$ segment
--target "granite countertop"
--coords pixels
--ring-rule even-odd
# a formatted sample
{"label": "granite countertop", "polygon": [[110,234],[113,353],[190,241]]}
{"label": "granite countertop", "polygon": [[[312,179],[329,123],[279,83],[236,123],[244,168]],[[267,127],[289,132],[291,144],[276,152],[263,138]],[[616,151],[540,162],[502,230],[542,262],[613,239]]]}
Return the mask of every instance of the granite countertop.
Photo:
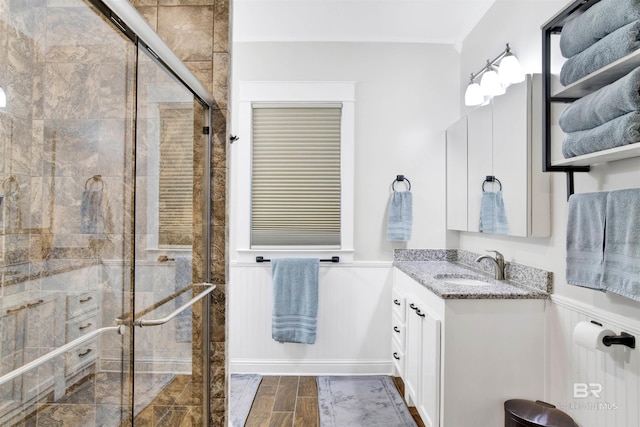
{"label": "granite countertop", "polygon": [[[497,281],[492,276],[478,270],[473,269],[458,262],[441,260],[427,261],[420,260],[402,261],[397,260],[392,264],[441,298],[446,299],[545,299],[549,297],[548,293],[511,280]],[[487,282],[486,286],[472,286],[447,283],[446,279],[436,279],[435,276],[444,274],[464,278],[476,278]]]}

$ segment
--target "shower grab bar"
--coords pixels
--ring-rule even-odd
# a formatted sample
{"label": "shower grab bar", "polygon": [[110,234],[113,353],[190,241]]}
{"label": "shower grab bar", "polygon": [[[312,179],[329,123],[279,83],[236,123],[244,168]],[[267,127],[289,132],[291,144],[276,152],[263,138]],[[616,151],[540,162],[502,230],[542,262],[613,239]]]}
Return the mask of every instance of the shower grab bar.
{"label": "shower grab bar", "polygon": [[192,299],[175,310],[163,318],[146,320],[141,318],[133,321],[133,326],[145,327],[143,326],[158,326],[166,323],[191,306],[200,300],[213,291],[216,287],[216,285],[210,284],[202,284],[210,286],[205,290]]}
{"label": "shower grab bar", "polygon": [[0,377],[0,386],[39,366],[68,351],[86,342],[107,331],[117,331],[120,335],[124,334],[125,327],[123,324],[118,326],[113,326],[100,328],[86,334],[30,362]]}

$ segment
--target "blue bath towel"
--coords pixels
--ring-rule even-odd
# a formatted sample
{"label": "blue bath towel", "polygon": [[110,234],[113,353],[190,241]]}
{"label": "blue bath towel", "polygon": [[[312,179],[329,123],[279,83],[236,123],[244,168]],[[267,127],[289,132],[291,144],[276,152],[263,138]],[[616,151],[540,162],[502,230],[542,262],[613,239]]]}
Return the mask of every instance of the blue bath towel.
{"label": "blue bath towel", "polygon": [[640,110],[640,66],[616,81],[586,96],[575,101],[568,106],[559,117],[560,128],[566,133],[591,129],[631,112]]}
{"label": "blue bath towel", "polygon": [[640,112],[631,112],[603,124],[595,128],[582,131],[573,132],[566,134],[562,144],[562,152],[565,158],[573,157],[629,144],[635,143],[640,141]]}
{"label": "blue bath towel", "polygon": [[311,258],[281,258],[271,260],[272,267],[273,295],[272,338],[279,342],[314,344],[316,340],[317,314],[318,308],[318,293],[319,259]]}
{"label": "blue bath towel", "polygon": [[607,201],[606,216],[604,259],[604,267],[602,280],[603,288],[609,291],[640,302],[640,189],[629,189],[609,192]]}
{"label": "blue bath towel", "polygon": [[569,284],[596,289],[601,289],[602,270],[603,266],[605,225],[607,197],[608,192],[597,192],[595,193],[584,193],[571,195],[568,204],[568,214],[566,238],[566,279]]}
{"label": "blue bath towel", "polygon": [[563,56],[568,58],[577,54],[583,51],[607,35],[624,26],[632,22],[640,19],[640,0],[601,0],[586,11],[567,22],[563,27],[560,39],[560,49]]}
{"label": "blue bath towel", "polygon": [[102,190],[84,190],[82,194],[80,214],[81,223],[80,224],[80,232],[83,234],[95,234],[99,232],[99,226],[104,224],[103,203],[103,194]]}
{"label": "blue bath towel", "polygon": [[409,191],[393,191],[388,213],[387,230],[387,240],[392,241],[406,241],[410,240],[412,231],[412,193]]}
{"label": "blue bath towel", "polygon": [[560,81],[562,85],[566,86],[599,69],[631,53],[640,48],[640,21],[634,21],[608,35],[578,54],[571,57],[562,65],[560,76]]}
{"label": "blue bath towel", "polygon": [[509,230],[508,222],[506,214],[506,210],[504,204],[501,191],[494,192],[490,191],[484,191],[482,194],[480,214],[479,231],[484,233],[499,234],[508,234]]}
{"label": "blue bath towel", "polygon": [[[192,258],[188,256],[175,257],[174,284],[176,293],[192,284]],[[177,315],[175,322],[176,328],[176,342],[191,342],[192,332],[192,309],[189,308]],[[184,304],[192,298],[192,291],[187,291],[175,298],[175,307],[176,309]]]}

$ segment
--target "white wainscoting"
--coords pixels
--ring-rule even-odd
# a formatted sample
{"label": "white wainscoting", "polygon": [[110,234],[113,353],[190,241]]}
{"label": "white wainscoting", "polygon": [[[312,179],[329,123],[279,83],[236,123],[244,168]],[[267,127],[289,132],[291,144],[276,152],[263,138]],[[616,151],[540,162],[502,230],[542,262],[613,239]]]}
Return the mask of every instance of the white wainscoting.
{"label": "white wainscoting", "polygon": [[[549,366],[547,370],[547,400],[569,414],[581,427],[619,427],[640,426],[640,350],[617,345],[611,354],[582,347],[574,343],[572,336],[574,327],[578,322],[595,320],[618,334],[624,330],[640,339],[640,323],[635,320],[619,316],[561,296],[552,296],[553,303],[550,311],[548,325],[548,346]],[[589,398],[582,397],[585,387],[589,393]],[[588,384],[578,386],[578,392],[574,394],[574,384]],[[601,392],[597,393],[601,385]],[[600,396],[595,396],[594,391]]]}
{"label": "white wainscoting", "polygon": [[341,264],[320,264],[317,339],[313,345],[274,342],[271,333],[271,320],[273,300],[270,264],[232,263],[230,269],[228,318],[229,322],[229,354],[230,372],[251,372],[269,374],[335,375],[348,374],[392,374],[391,351],[391,314],[392,264],[388,262],[356,262]]}

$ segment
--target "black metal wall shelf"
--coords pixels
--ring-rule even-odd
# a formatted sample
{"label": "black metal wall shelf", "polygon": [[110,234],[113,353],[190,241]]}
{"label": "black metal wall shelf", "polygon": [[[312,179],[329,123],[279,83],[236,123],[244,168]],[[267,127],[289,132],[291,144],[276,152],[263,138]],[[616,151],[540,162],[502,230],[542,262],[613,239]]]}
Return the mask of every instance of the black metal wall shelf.
{"label": "black metal wall shelf", "polygon": [[576,0],[559,12],[542,26],[543,40],[543,88],[544,92],[543,107],[543,172],[565,172],[567,177],[567,197],[574,193],[573,172],[589,172],[591,165],[636,157],[640,157],[640,142],[584,155],[555,161],[551,161],[551,104],[572,102],[609,84],[627,74],[631,71],[640,66],[640,49],[590,74],[575,82],[552,93],[551,64],[551,37],[560,33],[565,22],[575,13],[583,12],[601,0]]}
{"label": "black metal wall shelf", "polygon": [[542,50],[543,88],[544,94],[542,106],[543,144],[542,160],[543,172],[565,172],[567,179],[567,197],[574,193],[574,172],[587,172],[591,169],[589,165],[566,165],[552,164],[551,157],[551,102],[571,102],[579,97],[574,93],[564,94],[566,95],[558,94],[552,98],[551,89],[551,37],[560,33],[564,24],[574,13],[582,12],[600,1],[598,0],[576,0],[571,3],[553,17],[542,26]]}

